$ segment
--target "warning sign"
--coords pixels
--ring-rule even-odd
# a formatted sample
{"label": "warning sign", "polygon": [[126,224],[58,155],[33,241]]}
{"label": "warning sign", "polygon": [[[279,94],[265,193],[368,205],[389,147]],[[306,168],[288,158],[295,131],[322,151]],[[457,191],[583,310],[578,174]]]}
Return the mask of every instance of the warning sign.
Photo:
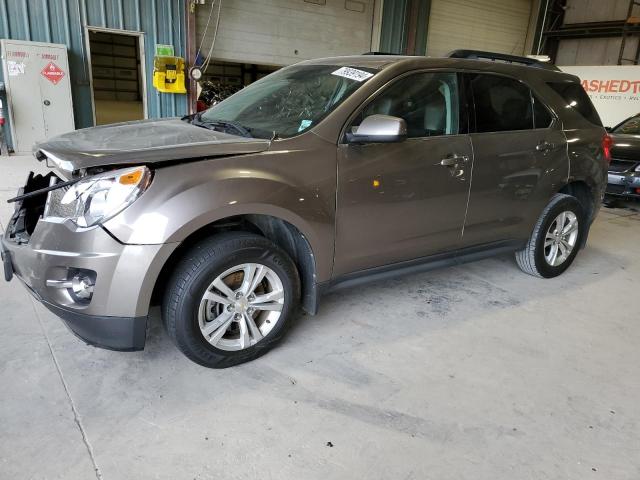
{"label": "warning sign", "polygon": [[45,66],[41,73],[44,77],[50,81],[55,85],[65,76],[65,72],[58,67],[55,63],[51,62]]}

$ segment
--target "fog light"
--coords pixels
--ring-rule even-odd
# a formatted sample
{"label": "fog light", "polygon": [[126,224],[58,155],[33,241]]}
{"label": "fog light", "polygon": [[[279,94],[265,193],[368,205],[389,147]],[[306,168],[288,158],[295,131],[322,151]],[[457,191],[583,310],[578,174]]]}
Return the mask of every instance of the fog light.
{"label": "fog light", "polygon": [[67,280],[47,280],[45,284],[49,287],[66,289],[69,294],[75,302],[83,304],[89,303],[93,295],[96,278],[96,274],[93,270],[79,269],[69,269],[67,276]]}
{"label": "fog light", "polygon": [[89,300],[92,296],[94,288],[94,280],[89,277],[91,276],[80,273],[74,276],[71,281],[71,289],[77,297],[85,300]]}

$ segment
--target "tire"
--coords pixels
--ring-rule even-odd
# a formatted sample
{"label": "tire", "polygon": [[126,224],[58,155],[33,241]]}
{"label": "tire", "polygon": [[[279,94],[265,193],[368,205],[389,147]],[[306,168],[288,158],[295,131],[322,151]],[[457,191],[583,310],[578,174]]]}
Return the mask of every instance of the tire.
{"label": "tire", "polygon": [[[285,252],[264,237],[244,232],[226,232],[207,239],[190,248],[178,263],[168,282],[162,306],[162,316],[166,331],[179,350],[195,363],[212,368],[224,368],[252,360],[267,352],[282,337],[296,312],[300,296],[300,285],[298,273],[295,265]],[[265,272],[264,277],[251,295],[247,294],[238,300],[237,295],[243,295],[245,278],[257,278]],[[267,294],[278,298],[267,302]],[[254,265],[254,273],[249,273],[250,265]],[[222,336],[213,342],[224,327]],[[216,282],[223,278],[225,285]],[[253,295],[255,303],[248,302]],[[212,282],[224,289],[219,290]],[[228,271],[234,272],[222,277]],[[220,328],[212,330],[219,323]]]}
{"label": "tire", "polygon": [[[518,265],[523,272],[537,277],[550,278],[560,275],[570,266],[579,250],[586,231],[586,220],[583,208],[575,197],[563,194],[555,194],[536,223],[533,232],[524,249],[517,251],[515,256]],[[564,212],[567,219],[572,219],[571,215],[575,216],[577,223],[575,236],[568,237],[572,242],[573,247],[568,255],[560,255],[561,249],[567,250],[566,244],[554,238],[560,216]],[[551,264],[549,256],[553,259],[553,247],[557,248],[555,262],[561,261],[559,264]],[[563,230],[568,232],[570,223],[567,221]],[[544,242],[551,243],[547,247]],[[560,242],[556,246],[555,242]]]}

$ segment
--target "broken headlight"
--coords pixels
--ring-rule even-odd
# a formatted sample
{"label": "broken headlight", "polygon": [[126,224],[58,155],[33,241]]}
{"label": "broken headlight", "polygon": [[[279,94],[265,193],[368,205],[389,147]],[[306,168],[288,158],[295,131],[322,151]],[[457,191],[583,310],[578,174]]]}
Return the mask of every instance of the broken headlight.
{"label": "broken headlight", "polygon": [[85,178],[70,186],[49,192],[43,217],[44,219],[62,222],[69,220],[79,227],[86,228],[105,222],[119,213],[134,202],[149,186],[151,179],[151,172],[146,166],[136,167],[111,171]]}

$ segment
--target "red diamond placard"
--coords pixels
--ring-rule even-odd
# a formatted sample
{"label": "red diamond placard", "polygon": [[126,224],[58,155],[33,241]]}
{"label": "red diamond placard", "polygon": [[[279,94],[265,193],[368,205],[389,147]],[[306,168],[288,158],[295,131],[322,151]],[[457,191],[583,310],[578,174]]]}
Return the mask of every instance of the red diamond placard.
{"label": "red diamond placard", "polygon": [[46,79],[50,81],[55,85],[65,76],[65,72],[58,67],[57,65],[50,61],[44,68],[41,73]]}

